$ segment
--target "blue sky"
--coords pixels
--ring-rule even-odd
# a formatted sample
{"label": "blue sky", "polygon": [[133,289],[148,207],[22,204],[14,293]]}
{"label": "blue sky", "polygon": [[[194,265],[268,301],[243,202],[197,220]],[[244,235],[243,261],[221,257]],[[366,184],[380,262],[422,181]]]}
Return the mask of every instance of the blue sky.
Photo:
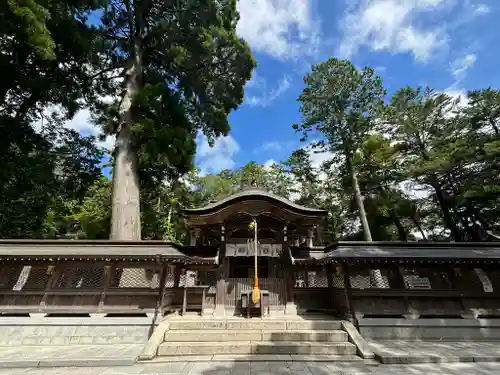
{"label": "blue sky", "polygon": [[[241,16],[237,31],[250,45],[257,60],[258,66],[251,81],[246,86],[244,104],[229,117],[232,128],[229,136],[218,140],[213,148],[209,148],[204,137],[198,137],[198,154],[196,160],[203,173],[213,173],[225,168],[236,168],[250,161],[265,163],[285,160],[293,150],[302,146],[291,125],[300,121],[297,99],[303,88],[303,77],[312,64],[334,57],[351,59],[356,66],[370,66],[376,68],[390,94],[401,87],[427,85],[455,96],[459,95],[470,89],[499,86],[498,63],[500,56],[500,49],[494,47],[500,31],[499,15],[500,3],[494,0],[260,0],[240,0],[238,4]],[[325,156],[315,154],[314,159],[319,163]]]}
{"label": "blue sky", "polygon": [[[358,68],[367,65],[376,69],[381,76],[389,94],[406,85],[416,86],[429,85],[435,89],[457,96],[470,89],[500,86],[499,68],[500,50],[496,47],[500,29],[500,2],[496,0],[239,0],[240,19],[236,32],[250,44],[258,64],[251,81],[246,85],[244,103],[229,117],[232,128],[230,135],[217,140],[211,149],[202,135],[198,137],[197,165],[203,173],[216,173],[225,168],[237,168],[251,161],[269,163],[286,160],[293,150],[303,146],[290,126],[300,121],[297,99],[303,88],[303,77],[310,69],[311,64],[323,61],[330,57],[349,58]],[[99,135],[100,131],[89,121],[89,110],[81,110],[66,126],[87,134]],[[329,155],[312,154],[313,160],[318,164]],[[108,137],[103,144],[110,149],[114,143],[113,137]]]}

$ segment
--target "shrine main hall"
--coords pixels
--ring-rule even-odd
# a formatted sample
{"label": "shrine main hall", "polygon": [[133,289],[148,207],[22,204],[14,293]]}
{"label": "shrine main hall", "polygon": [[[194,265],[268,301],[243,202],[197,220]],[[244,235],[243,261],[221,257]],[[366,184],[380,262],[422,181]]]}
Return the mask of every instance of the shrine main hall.
{"label": "shrine main hall", "polygon": [[435,342],[454,341],[486,342],[500,340],[500,244],[495,242],[467,243],[445,242],[340,242],[325,244],[323,237],[326,211],[301,206],[259,188],[247,188],[219,201],[183,212],[189,239],[183,244],[160,241],[54,240],[0,240],[0,333],[0,345],[14,345],[9,342],[1,344],[11,333],[13,326],[37,326],[37,334],[22,332],[19,343],[28,342],[32,345],[74,345],[101,344],[126,345],[145,344],[136,358],[143,360],[156,358],[195,355],[245,355],[264,354],[340,356],[383,359],[369,342],[397,340]]}

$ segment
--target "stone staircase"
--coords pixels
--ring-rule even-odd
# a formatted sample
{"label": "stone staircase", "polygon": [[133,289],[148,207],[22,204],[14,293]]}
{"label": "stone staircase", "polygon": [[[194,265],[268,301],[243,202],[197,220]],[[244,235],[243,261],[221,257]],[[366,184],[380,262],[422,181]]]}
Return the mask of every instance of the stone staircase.
{"label": "stone staircase", "polygon": [[341,321],[323,320],[269,320],[251,319],[229,320],[176,320],[170,321],[162,342],[157,349],[157,358],[188,356],[228,356],[273,355],[300,355],[329,357],[350,360],[360,359],[356,354],[356,346],[348,341],[348,335],[342,328]]}

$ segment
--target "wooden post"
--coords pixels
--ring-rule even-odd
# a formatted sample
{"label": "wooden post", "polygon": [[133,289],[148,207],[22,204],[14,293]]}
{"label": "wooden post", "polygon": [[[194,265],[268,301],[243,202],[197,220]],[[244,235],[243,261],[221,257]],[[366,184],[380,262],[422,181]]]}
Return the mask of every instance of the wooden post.
{"label": "wooden post", "polygon": [[228,258],[225,258],[223,264],[219,268],[217,274],[216,290],[215,305],[213,314],[217,316],[225,316],[225,303],[226,297],[225,282],[224,278],[228,275],[226,271],[227,269]]}
{"label": "wooden post", "polygon": [[333,278],[333,265],[332,263],[328,263],[325,268],[327,274],[328,290],[329,299],[328,300],[328,308],[332,311],[335,305],[334,300]]}
{"label": "wooden post", "polygon": [[112,277],[114,274],[116,269],[116,265],[106,264],[104,267],[104,282],[103,289],[101,293],[100,299],[98,307],[98,312],[99,312],[104,308],[106,296],[108,290],[110,286],[112,281]]}
{"label": "wooden post", "polygon": [[174,283],[173,288],[179,288],[180,283],[180,279],[181,269],[182,268],[181,265],[177,265],[175,266]]}
{"label": "wooden post", "polygon": [[47,300],[48,294],[53,287],[58,278],[60,274],[60,271],[57,266],[57,263],[50,263],[48,267],[48,271],[50,275],[46,285],[45,284],[44,294],[42,298],[39,306],[39,310],[42,311],[45,309]]}
{"label": "wooden post", "polygon": [[185,268],[184,267],[182,272],[184,276],[184,281],[183,296],[182,311],[182,315],[185,315],[187,307],[187,269]]}
{"label": "wooden post", "polygon": [[160,282],[160,292],[157,304],[157,311],[159,310],[161,313],[161,317],[163,317],[164,301],[165,294],[166,284],[168,273],[169,263],[164,263],[161,271]]}
{"label": "wooden post", "polygon": [[287,266],[285,271],[286,285],[286,297],[285,314],[288,315],[297,315],[297,307],[294,300],[293,291],[293,282],[294,284],[293,275],[293,267],[294,266],[291,265]]}
{"label": "wooden post", "polygon": [[355,311],[354,308],[352,296],[352,290],[350,280],[350,268],[348,264],[342,264],[342,268],[344,277],[344,288],[345,286],[347,300],[348,314],[350,313],[351,317],[351,322],[358,328],[358,324]]}
{"label": "wooden post", "polygon": [[204,286],[202,289],[202,293],[201,310],[201,315],[203,318],[204,314],[205,305],[206,293],[206,289]]}

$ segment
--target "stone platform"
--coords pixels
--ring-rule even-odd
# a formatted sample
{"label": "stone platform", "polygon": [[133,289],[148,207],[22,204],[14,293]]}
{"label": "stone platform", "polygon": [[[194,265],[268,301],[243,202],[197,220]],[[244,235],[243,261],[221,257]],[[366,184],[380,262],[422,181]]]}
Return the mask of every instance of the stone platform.
{"label": "stone platform", "polygon": [[399,340],[375,341],[368,341],[368,342],[379,361],[386,364],[407,364],[430,363],[474,362],[500,362],[500,341],[496,342],[445,341],[403,341]]}
{"label": "stone platform", "polygon": [[0,317],[0,368],[79,366],[122,366],[134,364],[148,340],[148,332],[156,327],[151,317],[104,317],[100,315],[89,317]]}
{"label": "stone platform", "polygon": [[145,344],[122,344],[120,345],[77,345],[55,346],[30,346],[30,345],[6,347],[0,347],[0,368],[53,367],[66,367],[71,366],[75,367],[90,366],[94,367],[111,366],[130,366],[136,363],[137,358]]}
{"label": "stone platform", "polygon": [[260,318],[248,319],[240,318],[194,317],[175,317],[163,321],[158,325],[145,350],[138,358],[143,361],[157,359],[167,359],[175,361],[184,357],[199,357],[210,360],[224,357],[233,358],[237,356],[260,356],[271,355],[282,360],[291,360],[302,357],[321,357],[325,359],[340,360],[344,355],[346,362],[361,358],[357,357],[359,345],[353,337],[352,331],[346,328],[350,323],[323,316]]}
{"label": "stone platform", "polygon": [[369,363],[331,363],[309,362],[294,363],[286,362],[248,362],[176,362],[156,364],[139,364],[127,367],[110,367],[52,368],[0,369],[0,375],[466,375],[496,375],[500,373],[500,363],[454,363],[407,365],[384,365],[374,366]]}

